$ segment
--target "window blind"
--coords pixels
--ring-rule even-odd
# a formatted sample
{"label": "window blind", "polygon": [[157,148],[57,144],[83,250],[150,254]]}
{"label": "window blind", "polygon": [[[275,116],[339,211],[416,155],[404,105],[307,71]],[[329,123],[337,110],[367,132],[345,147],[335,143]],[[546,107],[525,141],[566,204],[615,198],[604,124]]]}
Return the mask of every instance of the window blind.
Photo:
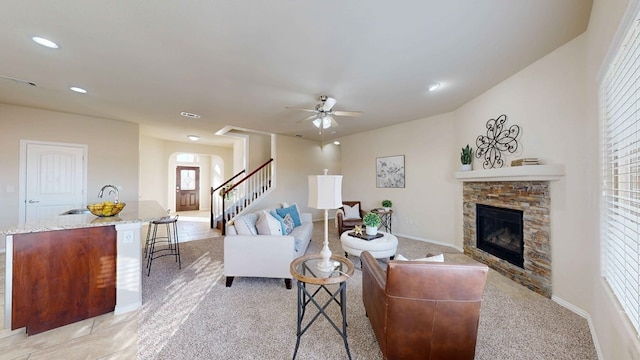
{"label": "window blind", "polygon": [[640,158],[640,37],[640,22],[637,14],[636,19],[632,24],[607,71],[601,86],[602,124],[602,172],[601,233],[603,248],[603,275],[636,330],[640,334]]}

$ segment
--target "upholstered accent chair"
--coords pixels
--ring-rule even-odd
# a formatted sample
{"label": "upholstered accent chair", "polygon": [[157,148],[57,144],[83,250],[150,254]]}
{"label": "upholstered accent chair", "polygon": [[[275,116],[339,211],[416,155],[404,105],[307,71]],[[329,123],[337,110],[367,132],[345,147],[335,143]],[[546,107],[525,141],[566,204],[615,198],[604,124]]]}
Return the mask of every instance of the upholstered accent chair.
{"label": "upholstered accent chair", "polygon": [[362,219],[366,213],[362,208],[360,201],[342,201],[343,205],[347,205],[353,208],[354,206],[358,205],[359,210],[357,213],[359,217],[352,216],[355,214],[350,214],[345,210],[344,206],[340,208],[336,211],[336,220],[339,234],[341,234],[345,231],[349,230],[354,229],[356,225],[362,225]]}
{"label": "upholstered accent chair", "polygon": [[389,260],[386,272],[369,252],[365,251],[361,253],[362,269],[362,286],[364,306],[384,359],[400,359],[404,360],[419,359],[474,359],[481,304],[488,271],[488,266],[481,264],[456,264],[444,262],[409,261]]}

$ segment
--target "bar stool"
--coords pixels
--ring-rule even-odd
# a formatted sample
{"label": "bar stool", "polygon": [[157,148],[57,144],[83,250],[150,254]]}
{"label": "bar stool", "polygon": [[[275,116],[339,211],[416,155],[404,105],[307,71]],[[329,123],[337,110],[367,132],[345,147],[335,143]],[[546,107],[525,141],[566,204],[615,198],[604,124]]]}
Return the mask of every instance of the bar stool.
{"label": "bar stool", "polygon": [[[157,258],[165,256],[175,256],[180,268],[181,270],[181,263],[177,228],[178,214],[173,217],[165,217],[150,221],[147,236],[145,247],[145,256],[147,259],[147,263],[148,277],[150,274],[152,261]],[[157,233],[159,225],[166,225],[166,236],[158,236]],[[163,243],[166,242],[167,246],[156,248],[156,243]]]}

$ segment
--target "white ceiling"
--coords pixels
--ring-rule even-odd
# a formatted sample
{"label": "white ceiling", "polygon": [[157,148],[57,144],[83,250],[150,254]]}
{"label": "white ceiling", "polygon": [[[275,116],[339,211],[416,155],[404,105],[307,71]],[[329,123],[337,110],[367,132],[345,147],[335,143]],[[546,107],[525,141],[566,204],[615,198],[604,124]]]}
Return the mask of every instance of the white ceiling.
{"label": "white ceiling", "polygon": [[[143,134],[184,142],[188,133],[201,135],[203,143],[215,143],[213,134],[228,126],[322,140],[311,123],[297,124],[310,113],[290,110],[285,106],[313,108],[323,93],[338,99],[334,109],[364,111],[362,117],[337,117],[340,126],[324,134],[326,140],[454,110],[586,30],[591,9],[592,0],[366,0],[271,0],[90,0],[3,0],[0,9],[0,75],[36,82],[36,87],[0,80],[0,102],[140,123]],[[41,36],[59,43],[60,49],[47,49],[29,40],[33,36]],[[437,81],[443,85],[439,92],[428,93],[426,86]],[[67,90],[74,85],[89,90],[84,96]],[[200,114],[199,120],[179,116],[182,111]]]}

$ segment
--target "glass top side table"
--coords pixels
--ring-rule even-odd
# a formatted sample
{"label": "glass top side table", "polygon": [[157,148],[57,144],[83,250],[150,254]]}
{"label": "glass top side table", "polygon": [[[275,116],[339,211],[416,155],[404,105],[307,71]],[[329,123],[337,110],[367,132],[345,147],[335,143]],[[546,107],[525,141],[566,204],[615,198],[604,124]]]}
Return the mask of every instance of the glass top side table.
{"label": "glass top side table", "polygon": [[[321,314],[325,317],[343,339],[348,358],[352,359],[347,341],[346,322],[346,281],[354,274],[354,264],[344,256],[332,255],[330,259],[334,262],[335,266],[334,270],[330,272],[321,272],[316,265],[322,260],[321,254],[310,254],[295,259],[290,265],[290,272],[297,281],[298,296],[297,317],[297,340],[293,356],[295,360],[302,336]],[[342,324],[340,328],[324,310],[332,303],[336,303],[341,308]],[[303,327],[303,322],[307,306],[312,303],[318,311]],[[327,294],[328,298],[324,304],[319,304],[321,294]],[[327,287],[335,284],[339,287],[333,291]]]}

